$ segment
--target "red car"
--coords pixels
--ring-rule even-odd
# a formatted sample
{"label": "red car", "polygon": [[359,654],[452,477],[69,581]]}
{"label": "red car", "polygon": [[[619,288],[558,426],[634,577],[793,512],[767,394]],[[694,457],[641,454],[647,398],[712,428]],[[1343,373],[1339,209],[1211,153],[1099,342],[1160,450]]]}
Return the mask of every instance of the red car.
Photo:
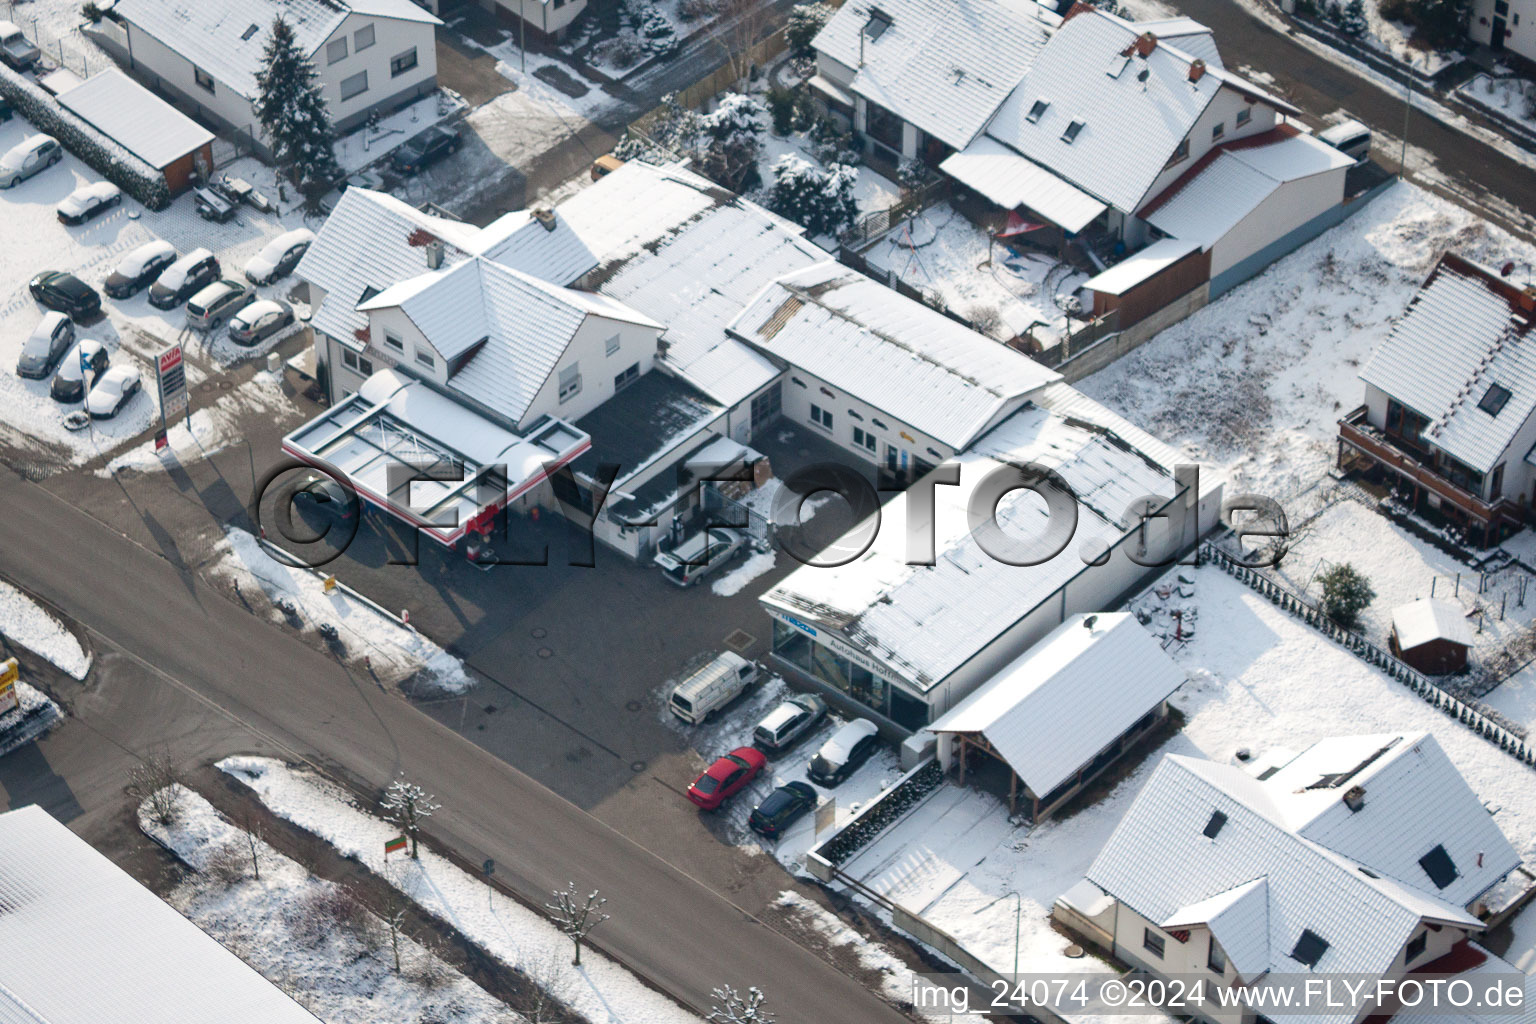
{"label": "red car", "polygon": [[763,753],[752,747],[743,746],[736,749],[718,759],[692,783],[687,792],[688,798],[702,809],[711,811],[716,810],[729,798],[748,785],[767,764],[767,759]]}

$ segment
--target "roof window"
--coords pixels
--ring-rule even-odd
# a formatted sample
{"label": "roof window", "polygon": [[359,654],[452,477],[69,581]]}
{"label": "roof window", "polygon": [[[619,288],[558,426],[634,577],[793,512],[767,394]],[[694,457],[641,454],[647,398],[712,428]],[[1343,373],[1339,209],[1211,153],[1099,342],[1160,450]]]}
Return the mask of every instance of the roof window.
{"label": "roof window", "polygon": [[1329,943],[1310,929],[1304,929],[1290,955],[1295,960],[1310,967],[1315,967],[1329,947]]}
{"label": "roof window", "polygon": [[1064,131],[1061,137],[1062,141],[1068,144],[1073,143],[1085,126],[1085,122],[1074,120],[1067,127]]}
{"label": "roof window", "polygon": [[1035,101],[1027,115],[1027,120],[1031,123],[1037,123],[1049,107],[1050,101],[1044,99],[1040,99]]}
{"label": "roof window", "polygon": [[1208,838],[1213,839],[1219,834],[1228,819],[1227,815],[1220,811],[1213,811],[1203,831],[1203,835]]}
{"label": "roof window", "polygon": [[871,8],[869,16],[864,29],[866,35],[871,42],[876,41],[893,25],[893,18],[879,8]]}
{"label": "roof window", "polygon": [[241,34],[241,41],[248,41],[259,32],[259,26],[256,24],[252,24]]}
{"label": "roof window", "polygon": [[1511,396],[1510,390],[1496,383],[1492,383],[1478,403],[1478,408],[1492,416],[1497,416]]}
{"label": "roof window", "polygon": [[1443,845],[1437,845],[1418,860],[1420,865],[1438,889],[1444,889],[1458,878],[1458,873],[1452,860]]}
{"label": "roof window", "polygon": [[1112,78],[1118,78],[1129,62],[1129,57],[1124,54],[1116,54],[1110,61],[1106,69],[1106,74]]}

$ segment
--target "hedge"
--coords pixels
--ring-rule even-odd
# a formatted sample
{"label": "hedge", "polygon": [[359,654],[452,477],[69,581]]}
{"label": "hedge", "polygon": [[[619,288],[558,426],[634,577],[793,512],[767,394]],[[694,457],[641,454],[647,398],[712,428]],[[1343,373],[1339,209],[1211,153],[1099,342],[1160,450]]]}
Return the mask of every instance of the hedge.
{"label": "hedge", "polygon": [[16,110],[39,130],[54,137],[67,149],[103,176],[151,210],[162,210],[171,204],[171,193],[162,173],[126,149],[112,138],[64,107],[52,96],[35,83],[4,65],[0,65],[0,93]]}

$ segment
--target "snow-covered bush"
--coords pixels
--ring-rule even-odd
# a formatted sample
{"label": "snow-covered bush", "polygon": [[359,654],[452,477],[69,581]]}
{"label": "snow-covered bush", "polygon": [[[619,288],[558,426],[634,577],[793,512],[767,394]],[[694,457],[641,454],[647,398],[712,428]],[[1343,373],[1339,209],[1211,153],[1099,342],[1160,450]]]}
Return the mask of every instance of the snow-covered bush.
{"label": "snow-covered bush", "polygon": [[171,203],[171,194],[162,174],[101,131],[60,105],[55,98],[31,81],[4,65],[0,65],[0,96],[40,131],[53,137],[68,150],[125,192],[151,210],[162,210]]}
{"label": "snow-covered bush", "polygon": [[695,153],[700,131],[699,114],[679,105],[675,93],[663,95],[656,114],[640,128],[626,131],[624,138],[615,146],[614,155],[621,160],[643,160],[655,163],[669,162]]}
{"label": "snow-covered bush", "polygon": [[857,204],[854,196],[857,174],[856,169],[843,165],[834,165],[824,170],[795,154],[785,154],[772,166],[773,181],[770,187],[768,205],[771,210],[802,225],[813,235],[835,235],[847,229],[857,216]]}
{"label": "snow-covered bush", "polygon": [[602,41],[594,47],[594,54],[601,62],[620,69],[627,69],[639,61],[644,51],[643,45],[635,32],[625,28],[613,37]]}
{"label": "snow-covered bush", "polygon": [[813,55],[812,41],[835,12],[835,8],[830,4],[822,2],[796,4],[789,12],[785,29],[785,38],[790,54],[798,59]]}
{"label": "snow-covered bush", "polygon": [[703,151],[699,156],[700,168],[704,174],[733,191],[742,192],[760,185],[757,161],[761,146],[761,137],[767,126],[767,107],[758,96],[730,92],[720,103],[715,111],[697,117]]}
{"label": "snow-covered bush", "polygon": [[275,164],[313,201],[343,176],[334,154],[334,134],[326,105],[317,85],[314,65],[299,47],[292,28],[281,16],[274,19],[256,80],[258,93],[253,110],[271,143]]}
{"label": "snow-covered bush", "polygon": [[1340,29],[1351,36],[1362,36],[1368,31],[1368,25],[1363,0],[1348,0],[1340,17]]}
{"label": "snow-covered bush", "polygon": [[811,123],[807,133],[811,148],[818,161],[824,165],[839,164],[853,166],[862,163],[862,156],[855,142],[852,132],[843,130],[835,120],[826,116],[819,116]]}
{"label": "snow-covered bush", "polygon": [[1344,563],[1335,566],[1321,575],[1322,590],[1322,610],[1334,621],[1347,628],[1355,626],[1361,612],[1369,605],[1376,595],[1368,580],[1351,565]]}

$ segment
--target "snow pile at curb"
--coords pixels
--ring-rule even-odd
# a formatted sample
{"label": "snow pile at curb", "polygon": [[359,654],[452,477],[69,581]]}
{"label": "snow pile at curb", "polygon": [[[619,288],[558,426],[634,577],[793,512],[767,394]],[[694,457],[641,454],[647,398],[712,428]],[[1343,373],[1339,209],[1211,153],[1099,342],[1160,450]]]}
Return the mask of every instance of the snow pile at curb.
{"label": "snow pile at curb", "polygon": [[776,562],[776,553],[770,550],[765,552],[754,552],[740,565],[715,581],[710,588],[716,596],[729,597],[738,593],[750,583],[773,568]]}
{"label": "snow pile at curb", "polygon": [[63,718],[63,713],[56,703],[40,691],[21,680],[15,685],[20,707],[0,717],[0,757],[40,738]]}
{"label": "snow pile at curb", "polygon": [[[537,977],[541,965],[568,963],[571,942],[551,921],[498,892],[425,847],[415,862],[400,855],[389,861],[383,853],[384,842],[398,835],[398,828],[353,806],[345,793],[315,776],[266,758],[234,757],[220,761],[216,767],[251,787],[273,812],[320,837],[406,894],[425,912],[448,923],[503,963]],[[581,967],[569,969],[562,993],[565,1003],[595,1024],[700,1024],[699,1019],[596,951],[584,950]]]}
{"label": "snow pile at curb", "polygon": [[76,679],[83,679],[89,670],[92,661],[76,637],[48,612],[18,589],[0,580],[0,633],[8,640],[36,653]]}

